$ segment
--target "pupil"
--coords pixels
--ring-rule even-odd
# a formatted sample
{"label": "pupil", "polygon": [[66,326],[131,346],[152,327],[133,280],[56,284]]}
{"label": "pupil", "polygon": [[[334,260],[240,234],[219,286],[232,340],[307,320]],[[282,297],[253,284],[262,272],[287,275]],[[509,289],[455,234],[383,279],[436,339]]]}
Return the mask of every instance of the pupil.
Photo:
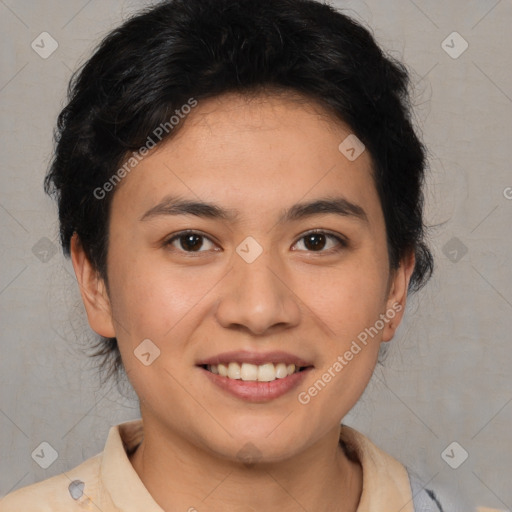
{"label": "pupil", "polygon": [[311,234],[306,237],[306,239],[305,244],[307,248],[311,250],[315,250],[322,249],[325,245],[325,235],[321,234]]}
{"label": "pupil", "polygon": [[202,244],[201,241],[201,237],[197,235],[193,234],[189,234],[191,235],[185,235],[181,237],[182,246],[184,249],[188,249],[193,251],[200,248]]}

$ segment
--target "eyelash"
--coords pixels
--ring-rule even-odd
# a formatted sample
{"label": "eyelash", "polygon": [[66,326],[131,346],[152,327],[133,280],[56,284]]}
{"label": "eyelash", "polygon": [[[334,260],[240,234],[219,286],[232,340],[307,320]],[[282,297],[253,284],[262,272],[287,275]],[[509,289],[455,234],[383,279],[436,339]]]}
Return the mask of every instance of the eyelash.
{"label": "eyelash", "polygon": [[[337,247],[326,250],[322,250],[316,251],[306,250],[306,252],[316,254],[330,254],[337,253],[348,246],[348,241],[343,237],[325,230],[315,229],[307,232],[300,236],[298,240],[293,244],[295,245],[310,235],[319,234],[325,235],[329,239],[333,239],[338,243]],[[213,243],[215,243],[206,235],[198,231],[190,230],[186,230],[175,234],[164,241],[164,247],[171,247],[174,241],[178,240],[182,237],[188,235],[196,235],[206,239]],[[190,256],[195,256],[204,252],[209,252],[207,251],[188,251],[181,249],[177,249],[178,252],[181,252]]]}

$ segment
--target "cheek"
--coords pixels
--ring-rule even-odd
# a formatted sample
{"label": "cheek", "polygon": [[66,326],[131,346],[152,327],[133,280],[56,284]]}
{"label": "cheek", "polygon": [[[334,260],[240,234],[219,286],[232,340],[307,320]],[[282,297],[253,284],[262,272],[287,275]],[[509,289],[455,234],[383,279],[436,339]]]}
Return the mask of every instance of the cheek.
{"label": "cheek", "polygon": [[[111,273],[112,312],[116,320],[116,333],[119,347],[126,372],[140,399],[152,403],[159,399],[163,391],[169,396],[175,395],[180,390],[171,376],[181,372],[181,368],[187,364],[185,346],[199,320],[197,316],[201,313],[200,295],[206,293],[178,273],[170,274],[169,270],[154,263],[150,265],[142,258],[130,260],[130,265],[120,263]],[[146,352],[150,353],[150,364],[146,366],[143,359],[138,359]]]}
{"label": "cheek", "polygon": [[385,306],[388,274],[387,268],[373,258],[365,258],[357,256],[335,270],[325,271],[312,276],[308,279],[302,280],[302,296],[308,297],[307,304],[326,324],[337,339],[346,340],[355,336],[364,329],[373,325]]}
{"label": "cheek", "polygon": [[[319,324],[325,327],[326,338],[322,340],[322,347],[318,369],[302,389],[299,402],[307,405],[311,417],[322,418],[322,421],[337,420],[345,415],[355,404],[363,392],[371,378],[377,361],[382,334],[379,316],[384,310],[387,282],[387,275],[382,266],[369,259],[366,264],[361,260],[346,267],[320,281],[316,280],[316,292],[311,295],[310,308],[320,320]],[[307,286],[312,288],[315,280],[311,280]]]}
{"label": "cheek", "polygon": [[215,270],[201,271],[196,268],[173,267],[165,262],[165,258],[153,258],[141,256],[123,260],[119,259],[117,265],[111,268],[110,277],[111,298],[113,315],[119,327],[119,343],[133,348],[144,339],[148,338],[152,340],[160,347],[165,348],[166,353],[179,351],[183,341],[197,324],[207,302],[206,298],[214,283],[220,279]]}

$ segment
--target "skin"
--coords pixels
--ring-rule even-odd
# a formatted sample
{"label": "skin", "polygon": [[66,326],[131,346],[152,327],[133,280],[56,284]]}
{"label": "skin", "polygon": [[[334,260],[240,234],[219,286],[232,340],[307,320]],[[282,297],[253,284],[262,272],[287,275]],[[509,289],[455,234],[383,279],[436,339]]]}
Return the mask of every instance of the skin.
{"label": "skin", "polygon": [[[174,138],[157,147],[116,188],[112,203],[108,257],[108,287],[88,261],[75,234],[72,241],[72,259],[91,327],[100,335],[117,338],[126,372],[139,397],[146,437],[130,461],[150,493],[164,510],[297,511],[356,511],[362,488],[361,465],[348,459],[339,445],[340,422],[361,396],[375,368],[380,344],[391,340],[403,314],[414,257],[408,254],[396,270],[390,270],[383,213],[371,173],[371,159],[367,151],[351,162],[337,148],[351,130],[312,102],[275,94],[245,98],[231,94],[198,103]],[[301,387],[267,403],[250,403],[225,393],[207,379],[196,362],[223,352],[242,349],[259,352],[282,350],[297,355],[314,365]],[[358,335],[397,303],[403,308],[307,405],[300,404],[297,393],[307,390],[351,345]],[[140,219],[168,195],[215,204],[239,215],[235,221],[194,215],[156,215]],[[280,223],[280,214],[294,204],[339,196],[363,208],[367,219],[325,212]],[[188,252],[178,239],[166,244],[170,237],[188,228],[206,236],[198,252]],[[136,347],[147,337],[160,349],[160,356],[147,367],[133,354]],[[249,235],[263,247],[263,254],[249,264],[234,250]],[[330,237],[320,238],[320,250],[313,250],[303,237],[314,228],[347,239],[346,247]],[[249,443],[257,449],[258,463],[245,465],[236,454]]]}

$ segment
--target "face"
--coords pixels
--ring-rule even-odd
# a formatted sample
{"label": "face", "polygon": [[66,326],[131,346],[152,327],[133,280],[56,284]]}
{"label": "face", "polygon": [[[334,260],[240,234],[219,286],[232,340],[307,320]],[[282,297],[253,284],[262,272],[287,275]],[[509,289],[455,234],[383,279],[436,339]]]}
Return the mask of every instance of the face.
{"label": "face", "polygon": [[200,102],[177,135],[146,156],[117,187],[112,202],[108,256],[108,292],[74,243],[73,260],[91,325],[100,335],[117,337],[125,369],[141,401],[141,411],[145,424],[165,435],[223,457],[237,458],[251,445],[264,460],[283,459],[310,447],[335,428],[357,401],[372,375],[381,342],[390,340],[400,320],[413,261],[403,262],[399,270],[390,272],[384,218],[371,173],[371,161],[367,150],[354,160],[348,159],[338,148],[351,131],[311,103],[270,96],[247,99],[232,95]]}

